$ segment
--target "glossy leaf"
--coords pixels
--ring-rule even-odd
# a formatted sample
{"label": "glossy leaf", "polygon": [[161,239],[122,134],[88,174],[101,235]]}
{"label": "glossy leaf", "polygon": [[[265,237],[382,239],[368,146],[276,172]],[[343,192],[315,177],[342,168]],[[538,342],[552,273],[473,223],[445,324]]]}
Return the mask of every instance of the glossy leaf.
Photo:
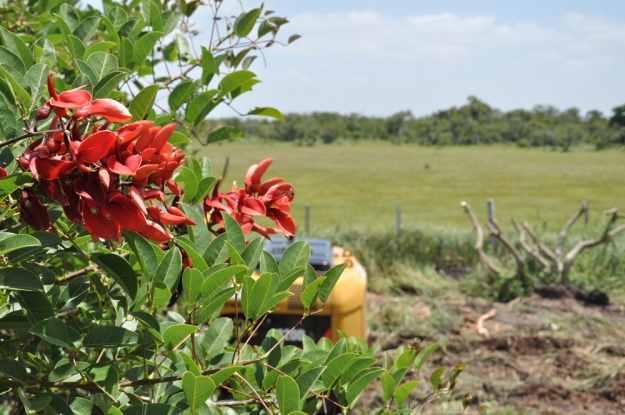
{"label": "glossy leaf", "polygon": [[236,250],[237,252],[242,253],[245,248],[245,239],[242,228],[236,220],[227,214],[221,213],[224,221],[226,233],[228,240]]}
{"label": "glossy leaf", "polygon": [[219,318],[214,321],[206,332],[202,341],[202,345],[206,353],[206,355],[210,357],[222,352],[232,335],[234,325],[232,319],[223,317],[224,318]]}
{"label": "glossy leaf", "polygon": [[282,255],[279,265],[280,275],[285,275],[295,268],[305,267],[309,260],[311,252],[310,245],[304,241],[298,241],[289,245]]}
{"label": "glossy leaf", "polygon": [[275,394],[276,392],[276,399],[282,415],[288,414],[298,407],[300,393],[298,385],[294,379],[288,376],[279,376],[276,381]]}
{"label": "glossy leaf", "polygon": [[[108,73],[114,72],[118,70],[119,66],[117,59],[114,55],[104,52],[95,52],[87,58],[86,62],[93,70],[97,78],[98,79],[93,82],[97,82],[104,78]],[[84,54],[84,50],[80,56],[81,58]]]}
{"label": "glossy leaf", "polygon": [[202,285],[201,290],[202,296],[207,299],[211,297],[225,284],[230,281],[238,274],[246,271],[246,267],[241,265],[236,266],[230,266],[222,270],[218,271],[207,277]]}
{"label": "glossy leaf", "polygon": [[163,36],[163,33],[154,31],[155,32],[148,32],[138,39],[133,48],[133,57],[135,64],[142,65],[145,60],[151,52],[160,38]]}
{"label": "glossy leaf", "polygon": [[278,110],[274,108],[266,107],[258,107],[248,112],[248,115],[255,115],[269,117],[277,119],[281,121],[284,121],[284,115]]}
{"label": "glossy leaf", "polygon": [[380,375],[387,370],[380,368],[369,368],[371,369],[366,369],[356,376],[349,386],[345,395],[348,402],[353,402],[364,390],[368,386]]}
{"label": "glossy leaf", "polygon": [[195,88],[195,83],[190,81],[185,81],[180,83],[173,89],[168,98],[168,103],[172,112],[174,112],[185,102],[190,99],[191,95]]}
{"label": "glossy leaf", "polygon": [[[7,253],[24,247],[41,246],[41,242],[32,236],[24,234],[13,234],[5,232],[0,232],[0,255],[3,255]],[[0,268],[0,272],[2,271]]]}
{"label": "glossy leaf", "polygon": [[301,294],[300,298],[302,303],[304,307],[309,308],[317,298],[318,290],[320,285],[325,281],[325,277],[320,277],[314,281],[310,284],[308,286]]}
{"label": "glossy leaf", "polygon": [[331,292],[335,285],[338,281],[343,271],[347,267],[348,263],[344,263],[336,266],[331,269],[324,274],[324,276],[326,279],[319,289],[319,299],[324,303],[326,302]]}
{"label": "glossy leaf", "polygon": [[165,345],[166,349],[171,352],[180,346],[191,334],[199,331],[199,327],[191,325],[185,324],[178,324],[167,327],[164,331],[162,335]]}
{"label": "glossy leaf", "polygon": [[209,144],[229,139],[238,138],[245,136],[244,135],[243,131],[236,127],[230,126],[226,126],[218,129],[209,133],[208,138],[207,136],[206,144]]}
{"label": "glossy leaf", "polygon": [[234,26],[234,30],[236,35],[242,38],[247,36],[252,30],[256,22],[259,17],[261,12],[261,8],[257,8],[251,10],[247,12],[242,13],[235,21]]}
{"label": "glossy leaf", "polygon": [[201,293],[201,289],[204,279],[201,272],[196,269],[190,268],[186,268],[182,276],[183,291],[187,304],[191,305],[196,302],[199,297]]}
{"label": "glossy leaf", "polygon": [[188,403],[192,411],[194,411],[206,402],[206,401],[212,394],[216,386],[211,379],[205,376],[197,376],[190,372],[186,372],[183,376],[182,381],[182,388]]}
{"label": "glossy leaf", "polygon": [[0,374],[3,378],[20,382],[26,383],[28,376],[25,366],[20,362],[15,360],[9,359],[0,359]]}
{"label": "glossy leaf", "polygon": [[419,371],[425,362],[434,351],[440,347],[440,344],[436,343],[433,344],[426,347],[425,347],[419,352],[414,361],[414,366],[417,371]]}
{"label": "glossy leaf", "polygon": [[128,110],[133,116],[132,121],[137,121],[146,119],[151,110],[155,100],[159,87],[158,85],[149,85],[142,89],[135,97],[130,104]]}
{"label": "glossy leaf", "polygon": [[410,394],[421,382],[419,381],[409,381],[399,386],[396,390],[394,397],[397,404],[401,407],[406,400]]}
{"label": "glossy leaf", "polygon": [[83,346],[91,348],[101,348],[124,347],[133,346],[146,343],[147,342],[136,333],[121,327],[113,326],[98,326],[88,331],[83,341]]}
{"label": "glossy leaf", "polygon": [[105,272],[107,276],[115,280],[129,296],[133,301],[137,295],[138,287],[137,275],[125,258],[115,254],[96,254],[91,257],[92,261],[99,265],[100,268]]}
{"label": "glossy leaf", "polygon": [[57,318],[53,317],[38,323],[30,328],[29,332],[38,336],[52,344],[70,349],[75,348],[73,341],[80,339],[80,335],[73,329],[67,326],[64,322]]}

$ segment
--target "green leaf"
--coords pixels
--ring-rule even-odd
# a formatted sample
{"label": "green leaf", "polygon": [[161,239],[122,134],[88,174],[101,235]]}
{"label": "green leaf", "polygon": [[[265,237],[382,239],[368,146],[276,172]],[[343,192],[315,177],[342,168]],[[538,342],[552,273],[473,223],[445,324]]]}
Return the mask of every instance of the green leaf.
{"label": "green leaf", "polygon": [[298,399],[301,401],[305,399],[307,395],[311,388],[319,378],[325,369],[325,367],[314,367],[307,370],[302,373],[297,377],[296,381],[298,385],[300,394]]}
{"label": "green leaf", "polygon": [[174,112],[185,102],[191,97],[191,95],[195,88],[195,83],[191,81],[184,81],[180,83],[173,89],[168,98],[168,103],[172,112]]}
{"label": "green leaf", "polygon": [[273,32],[274,36],[278,32],[279,27],[289,22],[287,19],[280,17],[272,17],[265,20],[259,25],[258,32],[258,39],[270,32]]}
{"label": "green leaf", "polygon": [[26,69],[24,63],[19,55],[11,51],[5,47],[0,46],[0,65],[5,66],[10,66],[22,75],[25,75]]}
{"label": "green leaf", "polygon": [[55,65],[56,61],[56,55],[54,46],[51,41],[46,38],[39,38],[35,43],[36,46],[40,48],[44,52],[40,59],[44,63],[48,60],[50,65]]}
{"label": "green leaf", "polygon": [[279,267],[275,259],[272,254],[266,251],[263,251],[261,258],[261,262],[260,271],[262,273],[268,272],[275,273],[280,275]]}
{"label": "green leaf", "polygon": [[[197,223],[197,225],[187,225],[187,230],[191,240],[193,241],[197,248],[199,253],[204,253],[210,244],[210,235],[203,216],[190,206],[186,204],[182,203],[180,205],[185,214],[191,219]],[[183,167],[188,170],[190,169]]]}
{"label": "green leaf", "polygon": [[168,11],[162,14],[163,26],[163,31],[165,35],[166,35],[173,31],[176,27],[180,19],[183,15],[182,13],[175,11]]}
{"label": "green leaf", "polygon": [[152,403],[146,404],[144,403],[142,404],[133,405],[124,410],[124,415],[176,415],[180,414],[180,410],[176,407],[172,405],[168,404],[160,403]]}
{"label": "green leaf", "polygon": [[162,32],[155,31],[153,32],[149,32],[145,34],[135,42],[133,50],[133,57],[134,61],[138,66],[142,65],[147,57],[155,46],[159,39],[163,36]]}
{"label": "green leaf", "polygon": [[178,33],[176,33],[175,39],[178,51],[178,59],[182,61],[187,62],[191,60],[192,58],[190,45],[185,37]]}
{"label": "green leaf", "polygon": [[301,38],[301,36],[297,34],[294,34],[289,37],[287,45],[288,44],[289,44],[295,41],[300,38]]}
{"label": "green leaf", "polygon": [[251,276],[255,270],[259,262],[263,249],[263,243],[264,239],[262,237],[258,237],[251,241],[249,243],[242,253],[241,252],[241,257],[245,262],[248,266],[247,274]]}
{"label": "green leaf", "polygon": [[241,227],[237,221],[228,214],[222,213],[226,233],[228,240],[236,250],[237,252],[242,253],[245,248],[245,238]]}
{"label": "green leaf", "polygon": [[[209,327],[202,341],[202,345],[208,358],[221,353],[228,343],[233,331],[233,319],[223,317],[215,320]],[[217,384],[221,384],[221,382],[214,382]]]}
{"label": "green leaf", "polygon": [[201,47],[202,51],[202,85],[206,86],[209,84],[214,74],[216,73],[217,69],[215,60],[210,50],[203,46]]}
{"label": "green leaf", "polygon": [[202,273],[196,269],[192,268],[187,268],[184,272],[182,278],[183,288],[183,292],[189,306],[196,302],[199,297],[201,292],[201,288],[204,281]]}
{"label": "green leaf", "polygon": [[283,114],[278,110],[274,108],[268,107],[258,107],[254,109],[253,109],[248,112],[248,115],[255,115],[269,117],[277,119],[281,121],[285,121]]}
{"label": "green leaf", "polygon": [[36,64],[29,69],[25,76],[26,81],[30,87],[31,93],[31,103],[29,109],[29,113],[41,107],[41,101],[47,86],[47,80],[49,72],[48,66],[44,64]]}
{"label": "green leaf", "polygon": [[176,131],[174,131],[170,137],[168,141],[170,143],[176,147],[181,147],[191,142],[190,138],[186,135],[180,132]]}
{"label": "green leaf", "polygon": [[61,396],[48,392],[43,394],[51,399],[49,404],[48,404],[51,409],[58,415],[74,415],[74,414],[71,408]]}
{"label": "green leaf", "polygon": [[[213,188],[217,181],[217,178],[213,177],[204,177],[199,181],[198,185],[198,189],[196,194],[194,203],[201,203],[208,194]],[[202,219],[202,224],[204,221]]]}
{"label": "green leaf", "polygon": [[227,127],[222,127],[210,133],[209,134],[206,141],[206,144],[210,144],[228,139],[239,138],[244,136],[244,132],[237,127],[229,126],[225,126]]}
{"label": "green leaf", "polygon": [[96,52],[106,52],[116,47],[118,43],[109,41],[100,41],[92,43],[90,46],[88,46],[82,58],[83,59],[87,59],[92,54]]}
{"label": "green leaf", "polygon": [[432,373],[430,377],[430,381],[434,389],[438,389],[442,381],[442,378],[445,372],[447,371],[447,367],[441,367],[432,372]]}
{"label": "green leaf", "polygon": [[5,378],[11,380],[26,383],[28,376],[25,366],[20,362],[15,360],[7,359],[0,359],[0,375]]}
{"label": "green leaf", "polygon": [[242,38],[247,36],[252,30],[261,12],[261,8],[257,8],[251,10],[247,12],[241,13],[235,21],[234,26],[234,31],[237,36]]}
{"label": "green leaf", "polygon": [[428,346],[422,349],[416,357],[414,361],[414,366],[417,371],[419,371],[425,362],[434,351],[440,347],[440,344],[436,343],[433,344]]}
{"label": "green leaf", "polygon": [[158,85],[149,85],[142,89],[135,97],[130,104],[129,108],[129,112],[133,115],[132,121],[137,121],[146,119],[150,112],[154,103],[159,87]]}
{"label": "green leaf", "polygon": [[[97,78],[94,82],[95,83],[99,82],[106,75],[110,73],[118,70],[119,66],[117,59],[114,55],[104,52],[94,52],[87,58],[86,62],[93,70]],[[80,55],[82,57],[84,53]]]}
{"label": "green leaf", "polygon": [[0,289],[5,289],[21,291],[44,291],[44,288],[39,278],[33,273],[23,268],[0,268]]}
{"label": "green leaf", "polygon": [[161,15],[162,10],[156,4],[154,0],[146,0],[149,2],[150,14],[150,23],[154,31],[163,31],[163,21]]}
{"label": "green leaf", "polygon": [[347,262],[336,266],[331,269],[324,274],[324,276],[326,279],[319,289],[319,299],[324,303],[326,302],[331,292],[341,275],[343,271],[347,266]]}
{"label": "green leaf", "polygon": [[216,317],[217,313],[221,311],[226,302],[234,295],[234,287],[226,288],[227,289],[222,290],[213,296],[211,300],[204,304],[197,315],[197,320],[198,324],[204,324],[207,320],[209,321]]}
{"label": "green leaf", "polygon": [[388,401],[393,397],[395,391],[396,385],[395,379],[387,373],[382,377],[381,381],[385,400]]}
{"label": "green leaf", "polygon": [[247,265],[241,256],[234,247],[228,240],[225,245],[229,248],[228,249],[230,259],[230,263],[234,265]]}
{"label": "green leaf", "polygon": [[24,64],[26,68],[30,68],[34,63],[34,57],[32,52],[24,42],[22,38],[10,32],[6,29],[4,27],[0,27],[0,33],[5,47],[18,55]]}
{"label": "green leaf", "polygon": [[293,293],[287,291],[277,292],[276,294],[267,305],[267,310],[271,310],[283,300],[294,295]]}
{"label": "green leaf", "polygon": [[22,107],[27,110],[30,106],[31,102],[31,98],[29,93],[21,86],[26,84],[26,81],[22,79],[18,81],[16,78],[22,76],[9,66],[3,67],[0,63],[0,77],[6,80],[10,86],[13,92],[13,94],[17,99]]}
{"label": "green leaf", "polygon": [[75,398],[70,404],[71,409],[74,415],[103,415],[103,412],[91,401],[84,398]]}
{"label": "green leaf", "polygon": [[64,287],[59,295],[57,306],[60,312],[68,311],[78,306],[86,297],[91,287],[89,281],[83,277],[79,277],[71,280],[71,282],[65,287]]}
{"label": "green leaf", "polygon": [[156,270],[153,281],[164,283],[172,292],[177,287],[179,276],[182,269],[182,257],[178,247],[172,247],[168,251]]}
{"label": "green leaf", "polygon": [[229,256],[228,249],[226,245],[227,237],[226,233],[222,233],[222,234],[218,236],[211,242],[206,250],[203,255],[203,257],[210,266],[213,266],[217,264],[224,263],[228,260]]}
{"label": "green leaf", "polygon": [[106,75],[97,83],[93,89],[93,93],[94,99],[107,98],[110,93],[117,90],[120,83],[127,75],[127,73],[122,71],[115,71]]}
{"label": "green leaf", "polygon": [[345,395],[348,402],[352,403],[362,392],[365,388],[371,384],[378,376],[387,370],[380,368],[369,368],[371,369],[366,369],[359,373],[350,384]]}
{"label": "green leaf", "polygon": [[191,325],[185,324],[178,324],[167,327],[164,331],[162,336],[164,340],[166,349],[170,352],[179,347],[191,334],[199,331],[199,327]]}
{"label": "green leaf", "polygon": [[357,357],[352,359],[348,365],[342,373],[339,380],[339,384],[343,385],[349,382],[354,378],[356,374],[376,363],[377,359],[370,357]]}
{"label": "green leaf", "polygon": [[82,21],[78,27],[74,30],[73,34],[79,38],[83,41],[87,41],[91,39],[95,34],[101,21],[100,17],[95,16],[91,16]]}
{"label": "green leaf", "polygon": [[[21,248],[11,252],[8,254],[9,262],[12,263],[31,257],[35,255],[43,252],[47,247],[57,246],[62,243],[60,237],[52,233],[48,232],[35,232],[30,235],[36,238],[40,242],[41,246],[39,247],[29,247]],[[2,182],[0,179],[0,183]]]}
{"label": "green leaf", "polygon": [[251,318],[255,321],[258,321],[260,317],[266,313],[269,308],[268,305],[276,292],[279,282],[279,278],[277,274],[266,273],[260,276],[253,286],[250,310],[251,314],[246,317]]}
{"label": "green leaf", "polygon": [[192,372],[187,372],[183,375],[182,382],[182,388],[188,403],[193,413],[198,408],[205,403],[207,399],[211,396],[215,388],[215,385],[211,379],[205,376],[195,376]]}
{"label": "green leaf", "polygon": [[183,197],[186,202],[191,202],[193,201],[198,189],[198,179],[193,171],[187,167],[183,166],[180,168],[182,180],[184,184],[184,193]]}
{"label": "green leaf", "polygon": [[155,317],[150,314],[146,312],[137,311],[132,313],[132,314],[148,331],[154,338],[157,342],[162,343],[164,342],[162,337],[160,333],[160,326],[158,322]]}
{"label": "green leaf", "polygon": [[65,3],[61,5],[59,14],[63,21],[65,22],[72,32],[79,26],[80,22],[80,18],[75,10],[70,4]]}
{"label": "green leaf", "polygon": [[304,271],[304,267],[299,267],[292,270],[287,274],[282,276],[278,287],[278,291],[284,291],[288,290],[295,281],[301,276]]}
{"label": "green leaf", "polygon": [[[20,315],[16,315],[12,313],[12,314],[0,318],[0,329],[4,330],[15,329],[29,329],[32,325],[27,317]],[[16,313],[21,313],[20,311]]]}
{"label": "green leaf", "polygon": [[92,84],[97,84],[99,79],[98,76],[94,70],[90,65],[83,61],[79,59],[75,59],[75,61],[76,65],[81,73],[87,76]]}
{"label": "green leaf", "polygon": [[419,381],[410,381],[401,385],[396,389],[395,394],[395,401],[400,408],[406,400],[410,394],[421,382]]}
{"label": "green leaf", "polygon": [[74,349],[75,346],[72,339],[76,340],[80,339],[80,334],[70,327],[67,326],[64,322],[57,318],[53,317],[38,323],[30,328],[29,332],[38,336],[52,344],[70,349]]}
{"label": "green leaf", "polygon": [[120,39],[116,29],[115,28],[112,22],[105,16],[101,16],[103,24],[105,25],[108,36],[109,41],[116,43],[114,44],[118,44],[120,43]]}
{"label": "green leaf", "polygon": [[113,364],[106,362],[108,363],[97,363],[91,366],[84,371],[85,375],[91,380],[110,398],[117,401],[118,397],[117,394],[118,390],[119,374]]}
{"label": "green leaf", "polygon": [[[4,232],[0,232],[0,255],[3,255],[9,252],[25,247],[37,246],[41,246],[41,243],[35,238],[29,235],[25,234],[13,234]],[[0,269],[0,273],[3,271]]]}
{"label": "green leaf", "polygon": [[160,282],[154,282],[152,286],[153,298],[152,296],[153,302],[152,302],[154,307],[159,308],[169,303],[172,296],[172,292],[164,283]]}
{"label": "green leaf", "polygon": [[279,265],[280,275],[285,275],[295,268],[305,267],[309,260],[311,251],[310,245],[304,241],[297,241],[288,246],[281,257]]}
{"label": "green leaf", "polygon": [[158,266],[158,259],[154,250],[160,248],[155,247],[146,239],[137,233],[124,230],[123,233],[124,239],[127,241],[136,257],[141,267],[145,277],[150,280],[151,276],[155,273]]}
{"label": "green leaf", "polygon": [[326,368],[322,375],[322,381],[327,388],[331,387],[341,374],[343,370],[345,370],[350,362],[357,356],[355,353],[345,353],[333,359],[327,363]]}
{"label": "green leaf", "polygon": [[242,311],[246,317],[246,318],[251,319],[253,318],[252,304],[251,297],[252,299],[252,294],[256,281],[252,278],[244,274],[242,281],[241,296],[241,301]]}
{"label": "green leaf", "polygon": [[309,308],[313,303],[317,297],[319,286],[321,284],[325,281],[325,277],[320,277],[308,286],[301,294],[300,298],[302,303],[304,307]]}
{"label": "green leaf", "polygon": [[199,253],[196,246],[192,241],[185,237],[179,237],[175,239],[178,243],[185,251],[193,263],[193,267],[201,272],[203,272],[208,269],[208,266],[202,257]]}
{"label": "green leaf", "polygon": [[203,283],[201,288],[202,296],[207,299],[211,298],[223,285],[227,282],[231,280],[238,274],[246,271],[247,267],[240,265],[234,265],[218,271],[214,273],[207,277]]}
{"label": "green leaf", "polygon": [[120,62],[123,67],[132,69],[134,65],[134,57],[133,52],[134,46],[128,38],[124,37],[121,40],[119,55],[120,57]]}
{"label": "green leaf", "polygon": [[251,79],[257,77],[252,71],[242,70],[233,72],[225,76],[220,82],[219,86],[222,96],[224,96],[228,94],[240,86],[245,82]]}
{"label": "green leaf", "polygon": [[148,343],[136,333],[121,327],[113,326],[98,326],[88,331],[83,341],[83,346],[90,348],[102,348],[125,347],[131,347],[140,344]]}
{"label": "green leaf", "polygon": [[282,415],[286,415],[296,409],[299,403],[300,391],[297,382],[292,378],[288,376],[279,376],[276,381],[275,394],[276,392],[276,399]]}
{"label": "green leaf", "polygon": [[217,106],[219,101],[212,101],[218,91],[213,89],[199,94],[193,98],[186,108],[185,120],[194,126],[198,124]]}
{"label": "green leaf", "polygon": [[129,296],[133,300],[136,298],[138,287],[137,275],[125,258],[115,254],[94,254],[91,258],[108,276],[116,281]]}
{"label": "green leaf", "polygon": [[[246,367],[239,365],[235,365],[222,369],[208,377],[213,381],[215,385],[220,385],[227,379],[235,373],[237,373]],[[231,318],[227,320],[232,321]]]}
{"label": "green leaf", "polygon": [[54,316],[54,309],[48,298],[44,293],[37,291],[18,291],[17,296],[22,307],[26,311],[26,315],[31,323],[35,324],[46,319]]}
{"label": "green leaf", "polygon": [[68,35],[66,38],[66,44],[72,59],[82,59],[86,51],[86,47],[81,39],[73,35]]}

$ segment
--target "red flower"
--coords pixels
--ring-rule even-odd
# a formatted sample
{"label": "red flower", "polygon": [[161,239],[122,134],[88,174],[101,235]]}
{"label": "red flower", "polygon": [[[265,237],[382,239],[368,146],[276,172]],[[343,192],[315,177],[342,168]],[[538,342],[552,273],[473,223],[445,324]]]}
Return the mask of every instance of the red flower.
{"label": "red flower", "polygon": [[48,210],[41,202],[38,195],[35,194],[30,191],[22,190],[22,199],[19,205],[19,209],[22,219],[28,224],[38,231],[43,231],[53,229],[51,224]]}

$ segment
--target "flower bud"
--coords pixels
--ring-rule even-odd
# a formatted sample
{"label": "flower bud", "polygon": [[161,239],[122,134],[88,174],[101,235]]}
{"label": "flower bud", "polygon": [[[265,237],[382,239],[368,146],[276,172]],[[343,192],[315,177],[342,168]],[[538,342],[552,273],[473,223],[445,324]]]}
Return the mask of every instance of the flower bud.
{"label": "flower bud", "polygon": [[35,119],[38,121],[44,120],[48,118],[51,112],[51,109],[47,107],[42,107],[36,111]]}

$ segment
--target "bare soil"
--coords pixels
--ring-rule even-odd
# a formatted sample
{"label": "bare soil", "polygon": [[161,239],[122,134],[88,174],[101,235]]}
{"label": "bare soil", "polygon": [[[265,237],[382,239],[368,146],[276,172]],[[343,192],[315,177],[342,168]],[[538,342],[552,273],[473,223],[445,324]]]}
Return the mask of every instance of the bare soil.
{"label": "bare soil", "polygon": [[[490,414],[625,414],[625,312],[618,305],[596,306],[567,295],[560,298],[543,298],[536,295],[529,298],[520,298],[506,304],[494,303],[458,296],[436,300],[436,309],[427,306],[435,300],[413,296],[404,300],[403,306],[428,311],[421,319],[413,319],[415,327],[385,332],[379,329],[372,333],[371,341],[384,349],[391,350],[412,340],[404,333],[416,333],[423,344],[439,341],[443,346],[433,356],[421,375],[426,383],[431,370],[441,366],[452,367],[463,363],[469,366],[459,379],[456,400],[466,392],[471,392],[476,405],[486,404],[491,407]],[[438,338],[425,328],[438,313],[447,313],[455,318],[454,323],[441,328]],[[388,297],[371,293],[369,297],[370,317],[379,319],[379,309],[388,303]],[[484,334],[478,334],[478,319],[493,308],[496,314],[483,322]],[[433,407],[423,413],[453,413]],[[427,335],[419,336],[419,327],[423,327]],[[370,399],[372,403],[380,398],[372,395]]]}

